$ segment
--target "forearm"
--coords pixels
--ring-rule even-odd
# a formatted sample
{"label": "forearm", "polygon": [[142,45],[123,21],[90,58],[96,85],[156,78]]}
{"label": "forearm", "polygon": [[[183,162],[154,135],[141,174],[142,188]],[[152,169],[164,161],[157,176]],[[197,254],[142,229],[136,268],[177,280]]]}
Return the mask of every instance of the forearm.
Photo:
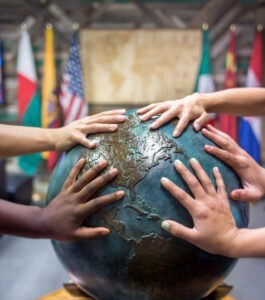
{"label": "forearm", "polygon": [[43,220],[42,208],[38,207],[21,205],[2,200],[0,200],[0,233],[33,238],[48,238],[48,233],[45,228]]}
{"label": "forearm", "polygon": [[0,138],[1,142],[0,151],[0,156],[3,157],[13,156],[26,154],[45,151],[54,150],[55,146],[55,137],[56,129],[48,129],[29,127],[6,125],[0,124]]}
{"label": "forearm", "polygon": [[250,116],[261,115],[265,115],[265,88],[237,88],[233,89],[229,89],[217,92],[206,94],[199,94],[199,102],[203,105],[207,112],[224,113],[236,115],[241,116],[246,115]]}
{"label": "forearm", "polygon": [[240,229],[237,237],[234,242],[229,251],[230,251],[229,256],[234,257],[242,258],[243,257],[265,257],[265,226],[264,228],[252,229]]}

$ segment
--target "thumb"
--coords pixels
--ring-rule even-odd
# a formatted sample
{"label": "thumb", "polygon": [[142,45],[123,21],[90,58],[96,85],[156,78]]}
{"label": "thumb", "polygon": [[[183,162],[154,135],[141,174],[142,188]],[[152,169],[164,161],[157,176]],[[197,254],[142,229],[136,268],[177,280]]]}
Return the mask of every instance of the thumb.
{"label": "thumb", "polygon": [[253,200],[253,196],[251,192],[249,190],[243,189],[236,189],[238,190],[233,190],[230,194],[230,195],[233,200],[242,201],[249,201]]}
{"label": "thumb", "polygon": [[91,228],[85,227],[81,227],[75,232],[74,237],[77,240],[84,240],[100,238],[106,236],[110,233],[109,229],[108,229],[104,227]]}
{"label": "thumb", "polygon": [[191,242],[193,241],[195,237],[195,233],[194,230],[183,225],[174,221],[168,220],[166,220],[162,222],[161,227],[166,231],[173,235],[173,236],[178,237]]}

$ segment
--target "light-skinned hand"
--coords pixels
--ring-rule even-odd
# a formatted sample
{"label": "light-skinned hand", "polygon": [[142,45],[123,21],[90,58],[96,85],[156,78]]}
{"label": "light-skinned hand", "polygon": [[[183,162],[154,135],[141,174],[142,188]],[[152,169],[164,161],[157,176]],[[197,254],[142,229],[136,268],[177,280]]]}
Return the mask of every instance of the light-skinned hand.
{"label": "light-skinned hand", "polygon": [[262,167],[244,150],[228,135],[210,125],[202,130],[203,135],[214,142],[218,147],[210,145],[205,145],[205,151],[223,161],[227,164],[233,168],[240,178],[241,182],[243,186],[243,189],[236,189],[231,192],[230,197],[235,200],[248,201],[259,201],[264,197],[265,193],[265,169]]}
{"label": "light-skinned hand", "polygon": [[190,228],[171,220],[164,220],[161,225],[163,229],[175,236],[184,239],[193,244],[210,253],[229,256],[233,253],[233,248],[236,243],[240,230],[236,226],[236,224],[230,209],[225,187],[222,176],[217,167],[212,170],[216,181],[217,189],[216,191],[209,177],[196,159],[192,158],[190,163],[197,177],[197,179],[182,162],[178,161],[174,164],[177,172],[179,173],[190,189],[193,195],[190,195],[167,178],[161,178],[161,185],[173,195],[189,212],[194,222],[194,227]]}
{"label": "light-skinned hand", "polygon": [[167,123],[175,118],[180,118],[173,132],[173,136],[177,137],[182,133],[187,126],[190,121],[194,120],[193,126],[196,131],[199,131],[208,120],[208,115],[204,107],[200,101],[197,93],[188,96],[181,99],[163,102],[152,104],[138,110],[138,114],[141,114],[140,121],[146,121],[157,114],[163,114],[155,120],[150,127],[152,129],[156,129]]}
{"label": "light-skinned hand", "polygon": [[110,133],[116,131],[118,128],[118,123],[123,123],[126,119],[125,115],[126,110],[122,109],[119,110],[113,110],[104,112],[94,115],[88,116],[78,120],[74,121],[63,127],[56,129],[52,129],[53,138],[52,139],[55,146],[55,150],[61,152],[68,150],[76,144],[80,144],[91,149],[97,145],[85,137],[89,134],[98,133]]}

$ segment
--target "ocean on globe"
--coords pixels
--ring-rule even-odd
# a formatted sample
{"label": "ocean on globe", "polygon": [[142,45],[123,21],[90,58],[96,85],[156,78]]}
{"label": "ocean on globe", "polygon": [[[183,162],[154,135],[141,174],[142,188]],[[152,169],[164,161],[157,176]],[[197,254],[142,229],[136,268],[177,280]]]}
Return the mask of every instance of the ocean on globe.
{"label": "ocean on globe", "polygon": [[[180,137],[174,138],[172,134],[177,120],[167,124],[158,130],[150,131],[149,127],[152,120],[142,123],[134,110],[127,112],[127,121],[119,126],[118,131],[114,133],[89,135],[89,139],[94,140],[98,146],[94,149],[88,149],[79,145],[70,150],[59,162],[51,178],[48,193],[48,203],[59,193],[65,180],[75,163],[83,157],[87,160],[83,172],[103,160],[107,160],[110,167],[115,167],[120,171],[116,179],[99,192],[100,195],[123,189],[127,195],[121,202],[113,204],[90,216],[85,220],[85,225],[90,227],[103,226],[109,228],[111,232],[109,236],[98,239],[84,241],[64,242],[53,241],[54,248],[60,260],[76,284],[95,300],[194,300],[201,299],[220,284],[232,269],[236,263],[235,259],[210,254],[181,239],[173,237],[168,233],[161,229],[161,222],[166,219],[175,220],[189,227],[193,226],[192,220],[185,208],[160,185],[160,178],[164,176],[169,178],[184,190],[189,191],[186,185],[174,169],[173,164],[174,160],[179,159],[190,168],[189,159],[195,157],[200,161],[214,183],[212,170],[214,166],[218,166],[224,178],[228,194],[233,190],[241,186],[238,177],[228,166],[206,153],[203,148],[205,143],[213,144],[199,133],[195,133],[191,124]],[[229,200],[232,213],[236,221],[237,226],[241,228],[248,226],[248,203]]]}

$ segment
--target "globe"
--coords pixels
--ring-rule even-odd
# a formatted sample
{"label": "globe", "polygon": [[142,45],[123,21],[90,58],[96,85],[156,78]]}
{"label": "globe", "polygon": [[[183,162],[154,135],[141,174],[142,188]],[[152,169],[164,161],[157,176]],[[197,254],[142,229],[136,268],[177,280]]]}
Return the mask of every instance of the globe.
{"label": "globe", "polygon": [[[83,172],[103,160],[107,160],[110,167],[118,167],[119,173],[115,179],[98,193],[101,195],[122,189],[126,192],[126,196],[121,202],[113,204],[90,216],[85,220],[85,225],[90,227],[103,226],[109,228],[111,232],[109,236],[99,239],[82,241],[66,242],[53,241],[54,248],[59,258],[75,283],[84,291],[94,299],[107,300],[174,300],[194,300],[201,299],[217,287],[236,264],[236,259],[216,255],[212,255],[181,239],[172,236],[168,233],[161,229],[161,222],[166,219],[175,220],[189,227],[193,226],[192,219],[187,210],[160,185],[160,178],[164,176],[169,178],[184,190],[190,192],[180,176],[174,170],[173,161],[178,158],[189,168],[189,159],[195,157],[200,161],[210,178],[214,182],[212,171],[214,166],[218,166],[224,178],[228,194],[233,190],[240,187],[240,181],[234,172],[225,164],[206,153],[203,148],[205,143],[214,144],[199,133],[195,133],[190,124],[180,137],[174,138],[172,133],[177,121],[172,122],[155,131],[150,131],[149,126],[153,120],[142,123],[133,109],[127,113],[126,123],[120,124],[117,132],[106,134],[96,134],[88,137],[97,143],[96,149],[88,149],[79,145],[70,150],[59,162],[51,178],[48,193],[48,203],[59,193],[65,180],[74,164],[82,157],[87,160]],[[229,199],[232,212],[238,227],[246,227],[248,223],[248,204],[234,201]]]}

